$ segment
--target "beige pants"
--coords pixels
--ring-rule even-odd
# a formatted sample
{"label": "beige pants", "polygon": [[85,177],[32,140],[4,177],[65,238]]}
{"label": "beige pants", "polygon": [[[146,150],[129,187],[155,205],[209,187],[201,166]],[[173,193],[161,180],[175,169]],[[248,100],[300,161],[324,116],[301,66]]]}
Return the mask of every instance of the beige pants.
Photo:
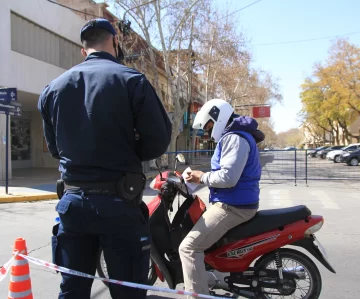
{"label": "beige pants", "polygon": [[[204,250],[209,248],[224,235],[227,231],[236,226],[251,219],[256,213],[258,209],[243,209],[218,202],[211,205],[209,209],[204,213],[189,233],[184,239],[180,245],[179,250],[182,266],[184,278],[184,282],[186,291],[193,292],[200,294],[209,294],[209,290],[208,286],[204,260]],[[191,295],[186,298],[193,298]]]}

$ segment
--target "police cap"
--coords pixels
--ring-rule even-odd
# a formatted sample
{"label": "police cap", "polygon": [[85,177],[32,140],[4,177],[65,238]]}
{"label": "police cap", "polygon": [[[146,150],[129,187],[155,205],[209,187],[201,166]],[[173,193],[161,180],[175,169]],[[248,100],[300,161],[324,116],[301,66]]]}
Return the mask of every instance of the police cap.
{"label": "police cap", "polygon": [[81,43],[83,40],[83,34],[89,29],[96,28],[103,29],[109,32],[113,35],[116,35],[116,32],[114,28],[109,21],[103,18],[98,18],[87,21],[85,24],[82,28],[80,32]]}

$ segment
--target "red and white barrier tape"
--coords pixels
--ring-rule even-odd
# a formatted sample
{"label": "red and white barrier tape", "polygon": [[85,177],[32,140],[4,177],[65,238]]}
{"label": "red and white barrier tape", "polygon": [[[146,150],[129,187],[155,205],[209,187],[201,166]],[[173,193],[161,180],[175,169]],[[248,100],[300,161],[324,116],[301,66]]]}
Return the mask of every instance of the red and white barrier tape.
{"label": "red and white barrier tape", "polygon": [[195,293],[184,291],[158,287],[128,282],[111,279],[104,278],[91,275],[81,272],[73,270],[63,267],[29,256],[21,254],[17,254],[27,260],[35,264],[51,269],[61,272],[69,274],[88,278],[93,279],[105,281],[111,283],[117,284],[129,287],[142,289],[149,290],[157,292],[161,292],[168,293],[183,295],[192,296],[196,298],[217,299],[228,299],[228,298]]}
{"label": "red and white barrier tape", "polygon": [[9,270],[13,263],[14,259],[15,256],[14,255],[11,259],[0,268],[0,282],[6,277],[8,272],[9,272]]}

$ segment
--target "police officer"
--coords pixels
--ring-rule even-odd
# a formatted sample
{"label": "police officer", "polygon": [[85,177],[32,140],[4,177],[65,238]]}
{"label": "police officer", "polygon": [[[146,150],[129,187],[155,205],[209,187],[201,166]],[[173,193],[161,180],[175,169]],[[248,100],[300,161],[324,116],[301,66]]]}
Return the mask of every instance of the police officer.
{"label": "police officer", "polygon": [[[145,181],[141,162],[157,158],[167,151],[170,140],[172,127],[165,110],[152,86],[143,74],[122,65],[118,61],[120,49],[114,28],[106,19],[95,19],[87,22],[81,30],[82,54],[85,58],[84,62],[72,68],[61,75],[44,88],[39,98],[38,107],[43,119],[44,133],[49,151],[54,158],[59,160],[64,191],[56,207],[60,220],[60,224],[52,239],[53,253],[53,262],[64,267],[94,275],[99,247],[103,248],[109,276],[113,279],[147,284],[150,244],[151,240],[148,221],[148,211],[141,199]],[[60,289],[59,299],[89,299],[93,280],[63,273]],[[110,291],[112,298],[146,298],[146,291],[114,284],[110,284]]]}

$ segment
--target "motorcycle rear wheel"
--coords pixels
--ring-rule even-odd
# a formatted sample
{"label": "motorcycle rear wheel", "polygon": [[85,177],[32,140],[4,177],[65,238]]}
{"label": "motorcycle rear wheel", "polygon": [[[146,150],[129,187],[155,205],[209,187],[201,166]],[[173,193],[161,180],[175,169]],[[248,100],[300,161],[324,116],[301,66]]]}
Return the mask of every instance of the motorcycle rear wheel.
{"label": "motorcycle rear wheel", "polygon": [[[96,265],[97,272],[99,276],[105,278],[109,278],[103,253],[103,252],[102,248],[100,250],[97,257],[97,267]],[[151,258],[150,261],[149,266],[148,281],[147,285],[154,285],[158,277],[157,276],[154,263]],[[104,281],[102,281],[105,285],[105,286],[109,287],[109,283]]]}
{"label": "motorcycle rear wheel", "polygon": [[[307,292],[301,288],[299,289],[299,283],[305,280],[302,279],[296,280],[296,288],[294,293],[289,295],[276,295],[264,294],[264,288],[257,288],[256,292],[257,291],[259,298],[264,299],[280,298],[289,299],[295,298],[312,299],[319,299],[322,287],[322,281],[320,273],[317,267],[313,261],[309,257],[302,253],[298,251],[291,249],[286,248],[282,248],[278,250],[282,261],[284,271],[287,269],[287,261],[294,261],[297,265],[301,266],[305,269],[305,273],[306,277],[310,279],[309,287]],[[276,269],[275,252],[272,252],[259,260],[256,266],[259,269]],[[271,292],[280,292],[276,289],[266,289],[266,291]],[[293,295],[299,290],[298,295]],[[273,264],[274,264],[274,267],[268,267]]]}

